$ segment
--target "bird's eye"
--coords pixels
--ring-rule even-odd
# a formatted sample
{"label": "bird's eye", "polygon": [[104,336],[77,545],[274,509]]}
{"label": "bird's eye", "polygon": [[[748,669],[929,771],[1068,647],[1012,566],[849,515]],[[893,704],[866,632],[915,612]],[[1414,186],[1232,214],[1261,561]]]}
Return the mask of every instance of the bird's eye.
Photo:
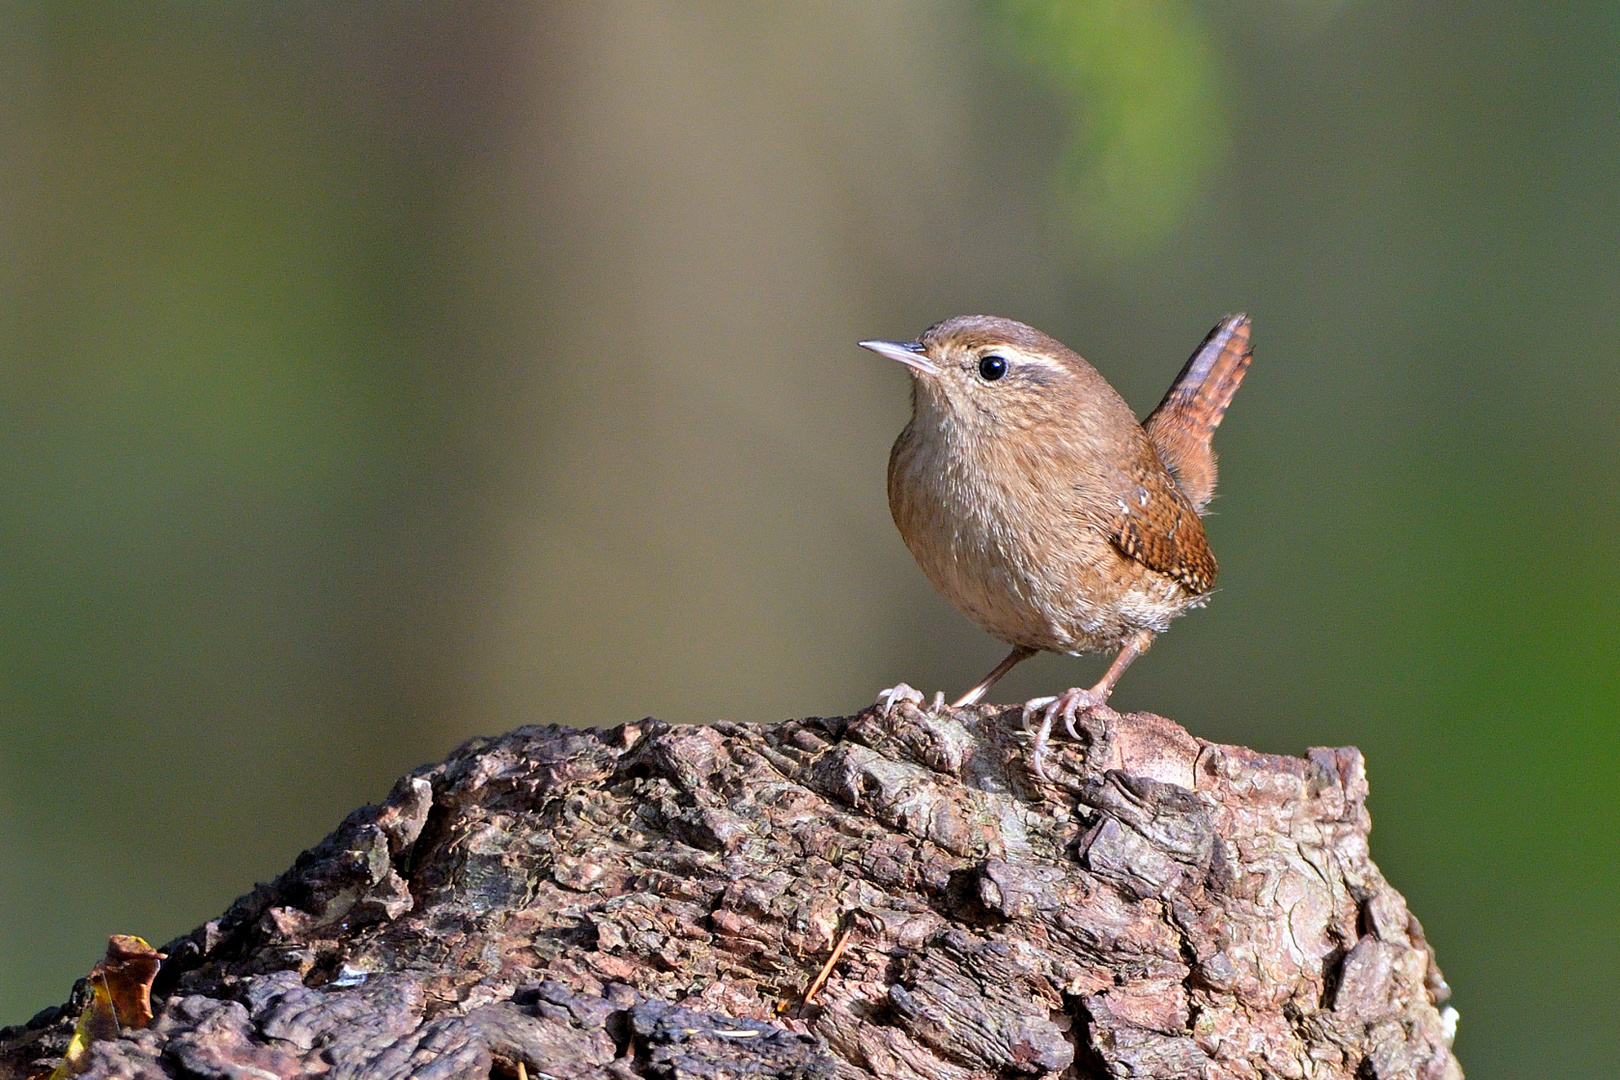
{"label": "bird's eye", "polygon": [[979,373],[986,382],[993,382],[1002,378],[1006,373],[1008,365],[1006,360],[998,355],[991,354],[983,357],[979,363]]}

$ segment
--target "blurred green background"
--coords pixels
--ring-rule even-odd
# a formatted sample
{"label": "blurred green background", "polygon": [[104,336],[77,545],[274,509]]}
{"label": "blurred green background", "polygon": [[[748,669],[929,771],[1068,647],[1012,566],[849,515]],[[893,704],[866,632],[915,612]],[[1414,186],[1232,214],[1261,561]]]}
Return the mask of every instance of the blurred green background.
{"label": "blurred green background", "polygon": [[[887,448],[907,415],[906,375],[853,346],[859,337],[906,337],[950,313],[991,312],[1035,323],[1080,350],[1144,413],[1215,319],[1240,308],[1256,319],[1256,363],[1219,436],[1223,492],[1210,523],[1223,589],[1129,672],[1116,701],[1172,716],[1202,736],[1284,752],[1354,742],[1370,759],[1377,861],[1420,914],[1456,992],[1460,1055],[1471,1078],[1620,1076],[1620,614],[1620,6],[1298,0],[731,4],[7,4],[0,18],[0,1023],[61,1000],[115,931],[162,941],[217,913],[405,771],[472,735],[531,722],[752,719],[853,712],[894,681],[960,691],[1003,652],[930,591],[889,524],[883,488]],[[1030,662],[997,692],[1009,701],[1096,677],[1101,659]]]}

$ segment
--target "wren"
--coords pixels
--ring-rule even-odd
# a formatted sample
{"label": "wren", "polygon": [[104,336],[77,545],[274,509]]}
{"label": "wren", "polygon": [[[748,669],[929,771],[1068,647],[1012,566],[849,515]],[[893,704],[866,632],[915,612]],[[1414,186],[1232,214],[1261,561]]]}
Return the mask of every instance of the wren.
{"label": "wren", "polygon": [[[1210,442],[1251,361],[1249,318],[1240,313],[1219,323],[1193,354],[1158,407],[1142,423],[1097,370],[1065,345],[1020,322],[988,316],[958,316],[933,325],[914,341],[863,341],[860,346],[905,364],[913,378],[913,416],[893,446],[888,469],[888,497],[895,524],[928,580],[969,619],[1013,648],[1004,660],[954,704],[973,705],[1014,666],[1041,651],[1077,654],[1119,650],[1098,684],[1031,701],[1024,705],[1025,726],[1040,715],[1031,758],[1034,771],[1045,778],[1043,759],[1054,724],[1060,716],[1073,737],[1078,713],[1103,710],[1123,671],[1183,612],[1207,602],[1218,572],[1200,517],[1216,488],[1216,460]],[[903,683],[878,695],[885,710],[922,696]]]}

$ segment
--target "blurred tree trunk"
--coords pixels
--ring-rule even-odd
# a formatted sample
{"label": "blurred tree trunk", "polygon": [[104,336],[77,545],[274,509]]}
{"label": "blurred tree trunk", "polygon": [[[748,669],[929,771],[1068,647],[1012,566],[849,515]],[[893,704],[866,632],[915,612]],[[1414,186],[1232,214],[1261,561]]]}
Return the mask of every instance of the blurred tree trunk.
{"label": "blurred tree trunk", "polygon": [[[1054,784],[1033,779],[1013,715],[995,707],[929,713],[906,705],[895,713],[750,726],[674,727],[650,720],[605,731],[534,727],[475,741],[401,780],[383,805],[361,809],[275,881],[238,900],[221,918],[172,943],[154,991],[155,1025],[92,1045],[87,1076],[470,1077],[519,1074],[575,1078],[782,1076],[802,1078],[1169,1077],[1458,1078],[1446,988],[1417,920],[1369,860],[1364,763],[1355,749],[1314,750],[1303,760],[1206,743],[1152,714],[1085,719],[1082,742],[1053,752]],[[37,1075],[54,1067],[76,1016],[65,1006],[0,1034],[0,1078]],[[840,943],[844,946],[815,996],[805,993]]]}

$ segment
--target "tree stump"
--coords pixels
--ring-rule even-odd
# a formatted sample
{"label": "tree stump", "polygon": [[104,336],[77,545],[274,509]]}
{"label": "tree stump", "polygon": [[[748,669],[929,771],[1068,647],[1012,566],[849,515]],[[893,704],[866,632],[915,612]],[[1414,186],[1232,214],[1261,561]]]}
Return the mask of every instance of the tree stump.
{"label": "tree stump", "polygon": [[[475,741],[401,779],[383,804],[359,809],[280,877],[236,901],[224,915],[171,944],[154,990],[155,1023],[91,1045],[88,1077],[552,1077],[558,1080],[757,1077],[938,1080],[1038,1078],[1461,1078],[1450,1048],[1456,1014],[1419,922],[1369,859],[1364,762],[1356,749],[1312,749],[1304,760],[1209,743],[1152,714],[1083,718],[1080,742],[1054,745],[1048,783],[1032,775],[1016,712],[997,706],[931,711],[905,704],[893,713],[759,725],[670,726],[652,719],[603,731],[534,726]],[[0,1077],[36,1076],[56,1066],[77,1014],[73,1002],[0,1033]],[[805,995],[839,944],[844,945],[813,998]]]}

